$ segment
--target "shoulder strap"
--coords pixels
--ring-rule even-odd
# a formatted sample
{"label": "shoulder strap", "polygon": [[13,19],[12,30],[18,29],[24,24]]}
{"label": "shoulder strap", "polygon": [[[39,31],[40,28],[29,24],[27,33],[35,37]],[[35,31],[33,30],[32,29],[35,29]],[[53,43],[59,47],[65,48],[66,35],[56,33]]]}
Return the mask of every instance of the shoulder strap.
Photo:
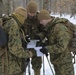
{"label": "shoulder strap", "polygon": [[0,18],[0,26],[2,26],[2,18]]}
{"label": "shoulder strap", "polygon": [[[3,48],[3,50],[1,47],[0,54],[1,52],[4,53],[0,56],[1,58],[2,70],[2,75],[7,75],[8,65],[8,59],[7,48]],[[3,59],[5,59],[4,55],[6,55],[6,64],[7,62],[6,68],[7,68],[5,72],[5,60]]]}
{"label": "shoulder strap", "polygon": [[4,53],[4,49],[3,51],[1,47],[0,48],[0,56],[1,58]]}
{"label": "shoulder strap", "polygon": [[3,54],[1,58],[2,66],[2,75],[4,75],[4,56]]}
{"label": "shoulder strap", "polygon": [[19,27],[21,23],[18,21],[16,17],[12,14],[11,16],[15,21],[16,19],[16,21]]}
{"label": "shoulder strap", "polygon": [[20,30],[22,33],[23,40],[27,43],[28,43],[25,38],[26,38],[23,30],[21,28]]}

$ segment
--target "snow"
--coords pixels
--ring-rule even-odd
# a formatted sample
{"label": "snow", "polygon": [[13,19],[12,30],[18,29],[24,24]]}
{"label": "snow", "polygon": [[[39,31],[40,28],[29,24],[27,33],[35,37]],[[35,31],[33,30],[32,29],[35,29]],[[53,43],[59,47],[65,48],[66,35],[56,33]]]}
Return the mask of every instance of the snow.
{"label": "snow", "polygon": [[[47,60],[45,56],[44,57],[44,63],[45,65],[44,66],[45,70],[44,68],[45,72],[44,74],[43,73],[43,64],[42,62],[42,67],[40,71],[40,75],[47,75],[53,75],[53,74],[50,68]],[[70,18],[70,15],[64,15],[66,16],[62,15],[61,18],[66,18],[74,24],[76,24],[76,19],[73,18],[75,17]],[[30,70],[31,68],[31,75],[34,75],[34,71],[32,69],[32,64]],[[74,64],[74,69],[75,75],[76,75],[76,64]],[[26,70],[26,75],[30,75],[28,73],[28,66]],[[51,15],[57,17],[61,17],[57,14],[55,15],[51,14]],[[53,70],[54,73],[54,69],[52,64],[50,62],[51,67]],[[43,61],[43,56],[42,59]],[[49,58],[49,57],[48,56],[48,58]],[[50,61],[50,60],[49,59],[49,61]],[[76,61],[76,60],[75,59],[75,61]],[[25,74],[24,73],[24,75],[25,75]]]}
{"label": "snow", "polygon": [[70,15],[63,15],[60,17],[60,15],[58,14],[55,15],[51,14],[52,16],[63,18],[66,18],[71,22],[76,25],[76,17],[74,20],[74,17],[70,18]]}

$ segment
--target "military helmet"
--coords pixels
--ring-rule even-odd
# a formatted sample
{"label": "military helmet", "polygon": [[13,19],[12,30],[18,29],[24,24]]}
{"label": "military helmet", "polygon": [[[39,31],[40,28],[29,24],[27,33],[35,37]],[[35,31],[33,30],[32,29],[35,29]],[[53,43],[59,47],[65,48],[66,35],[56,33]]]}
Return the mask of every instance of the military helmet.
{"label": "military helmet", "polygon": [[51,14],[47,11],[48,10],[42,9],[38,15],[38,20],[46,20],[51,18],[50,15]]}
{"label": "military helmet", "polygon": [[29,1],[26,8],[27,10],[27,12],[34,13],[38,12],[37,11],[37,3],[35,1],[31,0],[32,1]]}
{"label": "military helmet", "polygon": [[27,13],[26,9],[21,6],[20,6],[16,8],[13,13],[19,14],[26,18],[27,18]]}

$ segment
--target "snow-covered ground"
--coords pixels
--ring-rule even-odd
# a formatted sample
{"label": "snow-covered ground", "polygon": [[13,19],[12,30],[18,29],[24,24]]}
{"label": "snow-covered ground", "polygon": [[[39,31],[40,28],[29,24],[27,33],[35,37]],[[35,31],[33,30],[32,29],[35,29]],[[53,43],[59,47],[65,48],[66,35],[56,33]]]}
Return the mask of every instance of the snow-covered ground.
{"label": "snow-covered ground", "polygon": [[[43,70],[43,65],[42,63],[41,74],[42,75],[53,75],[51,68],[50,69],[49,64],[45,56],[44,57],[44,65],[45,63],[44,68],[46,69]],[[63,18],[66,18],[74,24],[76,24],[76,19],[73,18],[75,17],[70,18],[70,15],[65,15],[67,16],[62,15],[64,16],[60,16]],[[76,64],[74,64],[74,69],[75,75],[76,75]],[[31,75],[34,75],[34,70],[33,72],[32,68],[30,68],[31,70]],[[51,14],[51,15],[57,17],[61,17],[58,15],[56,13],[56,15]],[[30,75],[28,73],[28,68],[27,66],[26,75]],[[52,68],[54,73],[54,71],[53,66],[50,62],[50,64]],[[44,70],[46,72],[43,74],[43,72]],[[42,59],[43,61],[43,56]],[[76,60],[75,59],[75,61],[76,61]],[[32,67],[32,66],[31,65],[31,67]],[[24,73],[24,75],[25,75],[25,74]]]}
{"label": "snow-covered ground", "polygon": [[[59,14],[56,14],[57,15],[51,14],[52,16],[55,16],[55,17],[60,17],[60,18],[67,18],[69,21],[76,25],[76,18],[74,19],[74,17],[70,18],[70,15],[63,15],[60,17],[60,15]],[[75,17],[76,17],[76,16]]]}

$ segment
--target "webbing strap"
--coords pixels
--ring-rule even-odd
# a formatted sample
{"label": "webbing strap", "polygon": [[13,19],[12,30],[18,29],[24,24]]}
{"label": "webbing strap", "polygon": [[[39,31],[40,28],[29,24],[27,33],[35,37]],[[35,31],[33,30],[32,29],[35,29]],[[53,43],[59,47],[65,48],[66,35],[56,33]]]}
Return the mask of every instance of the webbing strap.
{"label": "webbing strap", "polygon": [[5,49],[6,57],[6,61],[7,65],[6,63],[6,68],[5,75],[9,74],[8,73],[8,55],[7,48]]}
{"label": "webbing strap", "polygon": [[2,58],[2,75],[4,75],[4,53],[1,58]]}
{"label": "webbing strap", "polygon": [[4,75],[4,54],[2,57],[2,75]]}
{"label": "webbing strap", "polygon": [[20,29],[22,33],[23,38],[26,43],[28,43],[26,39],[24,38],[26,38],[23,30],[21,29]]}
{"label": "webbing strap", "polygon": [[[4,53],[1,57],[2,69],[2,75],[7,75],[8,71],[8,58],[7,49],[6,47],[4,51],[3,49]],[[5,56],[3,55],[6,55],[6,70],[5,67],[5,59],[4,61],[5,57],[4,59]]]}
{"label": "webbing strap", "polygon": [[5,50],[1,49],[1,53],[2,51],[3,53],[1,57],[2,67],[2,75],[4,75],[4,51]]}
{"label": "webbing strap", "polygon": [[0,56],[1,58],[4,53],[4,51],[1,47],[0,50]]}

